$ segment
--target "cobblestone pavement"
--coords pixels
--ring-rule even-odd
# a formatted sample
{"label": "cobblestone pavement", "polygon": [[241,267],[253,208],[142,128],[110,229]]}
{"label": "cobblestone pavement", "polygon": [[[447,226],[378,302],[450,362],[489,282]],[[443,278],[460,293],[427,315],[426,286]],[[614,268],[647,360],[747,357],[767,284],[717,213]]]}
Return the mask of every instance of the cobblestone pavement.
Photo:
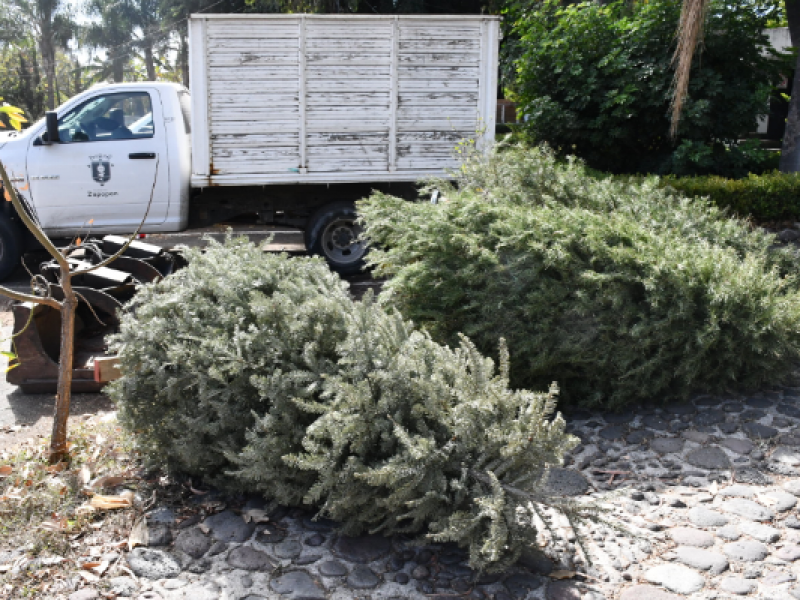
{"label": "cobblestone pavement", "polygon": [[[552,470],[549,486],[561,494],[602,500],[635,536],[600,527],[589,533],[587,549],[592,563],[584,561],[572,536],[530,554],[503,575],[477,575],[466,565],[464,553],[448,545],[414,546],[408,539],[374,537],[350,538],[337,535],[333,523],[313,520],[304,511],[283,509],[272,512],[269,522],[246,522],[241,515],[264,506],[258,499],[237,507],[232,505],[200,522],[199,517],[181,521],[174,509],[158,507],[148,513],[149,544],[121,557],[117,554],[96,557],[128,564],[128,573],[115,575],[92,588],[64,592],[63,597],[76,600],[106,597],[130,597],[145,600],[261,599],[318,600],[413,598],[496,600],[650,600],[755,598],[780,600],[800,599],[800,520],[797,516],[797,498],[800,494],[800,386],[773,389],[748,396],[697,396],[691,402],[660,407],[645,406],[620,414],[579,412],[568,415],[569,428],[583,442],[568,458],[565,468]],[[197,498],[198,503],[217,503],[214,494]]]}

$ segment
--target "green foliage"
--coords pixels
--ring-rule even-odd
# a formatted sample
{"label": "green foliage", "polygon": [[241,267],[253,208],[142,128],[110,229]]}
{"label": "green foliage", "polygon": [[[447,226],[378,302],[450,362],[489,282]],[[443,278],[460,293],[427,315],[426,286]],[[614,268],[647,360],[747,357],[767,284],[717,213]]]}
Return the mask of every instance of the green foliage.
{"label": "green foliage", "polygon": [[535,143],[547,142],[563,155],[575,154],[597,169],[618,173],[648,173],[690,175],[710,173],[738,177],[764,169],[769,155],[753,144],[739,144],[743,135],[756,129],[756,116],[764,111],[772,83],[777,81],[777,62],[770,60],[767,39],[762,33],[767,17],[753,9],[752,2],[714,2],[710,6],[702,52],[695,61],[677,140],[668,136],[673,74],[672,59],[681,2],[673,1],[568,4],[550,0],[539,5],[512,1],[507,12],[513,22],[517,75],[514,91],[521,103],[520,113],[529,116],[524,129]]}
{"label": "green foliage", "polygon": [[[156,285],[142,287],[124,318],[116,342],[124,377],[109,386],[109,394],[120,402],[120,418],[136,431],[143,450],[162,464],[221,485],[236,485],[225,473],[233,467],[225,453],[237,453],[245,445],[245,433],[259,414],[264,415],[272,402],[287,410],[284,435],[291,439],[305,433],[298,411],[292,412],[292,398],[307,396],[328,368],[325,361],[335,359],[334,349],[344,335],[343,303],[350,302],[344,284],[316,260],[289,261],[265,254],[249,244],[239,243],[229,247],[212,246],[206,253],[186,251],[191,265]],[[312,362],[303,358],[305,352],[317,361],[314,372],[301,372],[298,365]],[[269,376],[272,389],[258,392],[253,380]]]}
{"label": "green foliage", "polygon": [[412,204],[380,194],[358,204],[374,247],[370,256],[378,276],[391,276],[383,292],[404,314],[427,329],[441,343],[455,343],[460,331],[472,338],[482,352],[492,352],[501,336],[509,342],[513,386],[536,388],[552,378],[558,380],[568,400],[576,404],[617,408],[636,401],[684,398],[694,390],[722,390],[733,384],[752,386],[788,375],[800,354],[797,333],[800,328],[796,260],[782,252],[770,253],[771,236],[750,231],[744,222],[728,218],[707,202],[686,199],[661,186],[656,178],[634,181],[590,176],[579,163],[559,164],[549,150],[514,148],[485,160],[474,158],[463,166],[457,189],[440,182],[448,202]]}
{"label": "green foliage", "polygon": [[743,217],[751,217],[759,221],[792,220],[800,219],[800,176],[796,173],[785,174],[776,171],[759,175],[750,174],[746,179],[728,179],[718,176],[677,178],[673,177],[664,178],[661,182],[687,196],[708,198],[716,205]]}
{"label": "green foliage", "polygon": [[595,508],[548,497],[542,490],[548,466],[557,465],[578,440],[566,434],[563,418],[554,413],[557,389],[545,394],[509,390],[507,354],[501,344],[499,371],[463,337],[455,349],[439,344],[372,300],[352,302],[338,278],[319,259],[291,259],[262,253],[247,243],[211,246],[205,253],[189,251],[189,266],[174,276],[142,290],[114,342],[123,375],[109,390],[120,407],[121,420],[136,433],[150,461],[239,490],[256,491],[279,503],[315,507],[324,515],[340,521],[344,532],[427,533],[433,540],[454,541],[468,548],[473,567],[495,569],[511,564],[536,537],[531,510],[547,520],[543,507],[555,507],[577,522],[596,517]]}

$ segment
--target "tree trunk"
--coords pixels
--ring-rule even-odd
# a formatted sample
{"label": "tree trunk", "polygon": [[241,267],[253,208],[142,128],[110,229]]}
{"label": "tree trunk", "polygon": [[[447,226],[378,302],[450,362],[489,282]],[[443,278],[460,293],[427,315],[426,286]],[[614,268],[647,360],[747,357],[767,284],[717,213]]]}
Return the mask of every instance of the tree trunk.
{"label": "tree trunk", "polygon": [[47,93],[47,109],[52,110],[56,107],[55,90],[55,51],[51,40],[48,36],[51,34],[43,32],[40,41],[40,52],[46,79]]}
{"label": "tree trunk", "polygon": [[183,85],[189,88],[189,66],[188,61],[189,57],[188,52],[188,42],[185,34],[181,33],[180,57],[180,62]]}
{"label": "tree trunk", "polygon": [[75,62],[74,73],[74,94],[76,95],[83,91],[82,83],[81,68],[80,62],[76,58]]}
{"label": "tree trunk", "polygon": [[70,275],[62,273],[62,285],[64,293],[64,300],[60,309],[61,317],[61,335],[59,365],[59,373],[53,426],[51,438],[49,461],[53,464],[65,459],[68,455],[67,439],[68,421],[71,399],[71,388],[73,371],[75,316],[78,300],[72,288]]}
{"label": "tree trunk", "polygon": [[[793,78],[792,88],[786,125],[782,143],[781,159],[779,165],[779,170],[784,173],[800,172],[800,52],[798,57]],[[800,43],[800,0],[785,0],[785,7],[792,45],[797,48]]]}
{"label": "tree trunk", "polygon": [[784,173],[791,173],[800,171],[800,53],[798,53],[798,57],[795,68],[792,86],[792,93],[789,102],[789,108],[785,131],[783,136],[781,156],[779,166],[779,170]]}
{"label": "tree trunk", "polygon": [[113,79],[115,83],[119,83],[123,82],[124,78],[124,66],[125,58],[122,56],[112,58],[112,73]]}
{"label": "tree trunk", "polygon": [[154,61],[153,50],[151,45],[144,46],[144,60],[146,68],[148,81],[155,81],[157,80]]}

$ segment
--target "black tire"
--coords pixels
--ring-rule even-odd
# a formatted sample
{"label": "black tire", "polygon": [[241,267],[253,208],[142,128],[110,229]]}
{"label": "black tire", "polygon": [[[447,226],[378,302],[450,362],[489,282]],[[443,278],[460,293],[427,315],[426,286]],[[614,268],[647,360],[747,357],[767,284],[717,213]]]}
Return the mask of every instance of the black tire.
{"label": "black tire", "polygon": [[9,277],[20,264],[23,238],[19,225],[12,221],[4,215],[0,215],[0,281],[4,280]]}
{"label": "black tire", "polygon": [[305,239],[306,247],[310,253],[324,257],[332,270],[344,275],[357,273],[363,270],[365,264],[364,259],[367,253],[366,243],[358,240],[363,230],[356,220],[358,215],[352,202],[335,202],[324,206],[311,216],[305,230]]}

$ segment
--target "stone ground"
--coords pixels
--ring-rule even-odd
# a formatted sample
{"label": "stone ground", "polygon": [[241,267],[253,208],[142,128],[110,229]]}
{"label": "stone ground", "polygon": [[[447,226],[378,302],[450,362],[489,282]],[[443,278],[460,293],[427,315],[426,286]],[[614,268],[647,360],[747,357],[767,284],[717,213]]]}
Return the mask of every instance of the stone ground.
{"label": "stone ground", "polygon": [[[118,564],[100,583],[77,590],[82,581],[68,580],[60,597],[78,600],[106,597],[135,598],[142,600],[262,599],[319,600],[414,598],[494,600],[651,600],[756,598],[765,600],[800,599],[800,520],[796,514],[800,489],[800,381],[797,387],[772,388],[753,395],[698,396],[688,403],[663,406],[642,406],[622,414],[578,412],[568,415],[569,429],[582,440],[580,446],[569,456],[565,468],[552,471],[549,485],[557,493],[603,501],[630,533],[596,526],[587,534],[588,563],[578,550],[573,535],[524,557],[517,566],[500,575],[480,575],[470,570],[460,549],[445,545],[415,546],[410,539],[373,537],[349,538],[336,534],[334,523],[312,520],[309,512],[280,508],[269,513],[269,522],[244,521],[266,507],[257,499],[225,499],[213,492],[195,498],[190,512],[179,506],[156,506],[147,513],[148,544],[129,553],[113,552],[96,558]],[[13,553],[0,553],[0,563],[13,562]]]}

